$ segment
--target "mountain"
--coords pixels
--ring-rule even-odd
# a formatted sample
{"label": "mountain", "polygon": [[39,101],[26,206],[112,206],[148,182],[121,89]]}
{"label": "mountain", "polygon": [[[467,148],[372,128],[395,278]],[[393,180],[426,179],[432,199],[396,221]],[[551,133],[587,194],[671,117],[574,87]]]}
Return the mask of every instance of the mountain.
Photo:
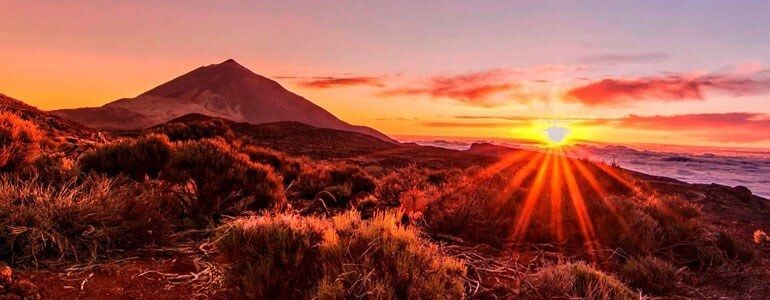
{"label": "mountain", "polygon": [[254,73],[230,58],[222,63],[198,68],[150,90],[134,98],[120,99],[100,107],[57,110],[51,113],[91,127],[102,129],[141,129],[162,123],[184,115],[195,113],[237,121],[255,124],[288,121],[298,122],[318,127],[357,132],[373,136],[388,142],[395,143],[396,141],[371,128],[348,124],[312,102],[286,89],[275,81]]}

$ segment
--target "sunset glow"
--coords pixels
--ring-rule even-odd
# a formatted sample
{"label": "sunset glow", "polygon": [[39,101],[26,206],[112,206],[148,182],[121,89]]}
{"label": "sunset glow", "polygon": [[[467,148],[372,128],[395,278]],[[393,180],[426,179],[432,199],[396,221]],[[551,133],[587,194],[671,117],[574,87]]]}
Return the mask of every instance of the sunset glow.
{"label": "sunset glow", "polygon": [[577,3],[565,0],[552,3],[451,3],[373,2],[347,3],[337,8],[320,9],[298,2],[253,3],[247,2],[219,3],[191,1],[183,11],[168,3],[129,2],[92,5],[82,2],[3,1],[0,5],[0,70],[0,91],[46,110],[101,105],[114,100],[135,96],[190,69],[232,58],[255,72],[275,80],[352,124],[365,124],[390,135],[444,136],[552,141],[533,131],[553,119],[565,122],[571,131],[564,142],[589,141],[630,144],[673,144],[691,146],[770,148],[770,78],[766,64],[770,61],[765,43],[768,33],[767,2],[744,3],[710,2],[693,11],[684,3],[651,2],[625,3]]}

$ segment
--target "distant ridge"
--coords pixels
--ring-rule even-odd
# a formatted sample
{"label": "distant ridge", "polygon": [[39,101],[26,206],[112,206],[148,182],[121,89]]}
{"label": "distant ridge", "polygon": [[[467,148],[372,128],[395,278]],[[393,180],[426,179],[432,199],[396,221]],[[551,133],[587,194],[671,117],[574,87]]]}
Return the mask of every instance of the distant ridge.
{"label": "distant ridge", "polygon": [[312,102],[286,89],[275,81],[254,73],[231,58],[221,63],[200,67],[161,85],[149,90],[134,98],[126,98],[117,100],[100,107],[56,110],[51,113],[94,128],[103,129],[140,129],[159,124],[190,113],[195,113],[237,121],[257,124],[286,121],[294,121],[318,127],[357,132],[373,136],[388,142],[395,143],[393,139],[369,127],[348,124]]}

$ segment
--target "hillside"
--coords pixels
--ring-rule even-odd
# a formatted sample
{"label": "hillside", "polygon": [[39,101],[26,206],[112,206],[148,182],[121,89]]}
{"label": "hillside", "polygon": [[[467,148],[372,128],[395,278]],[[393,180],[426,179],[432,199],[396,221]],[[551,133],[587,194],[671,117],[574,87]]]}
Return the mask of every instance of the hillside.
{"label": "hillside", "polygon": [[6,111],[11,112],[20,116],[24,119],[32,121],[50,137],[55,138],[68,138],[91,139],[98,135],[102,134],[96,130],[91,129],[69,120],[57,116],[38,109],[23,102],[0,93],[0,111]]}
{"label": "hillside", "polygon": [[242,122],[257,124],[288,121],[298,122],[318,127],[357,132],[373,136],[386,141],[395,142],[389,137],[371,128],[348,124],[312,102],[283,88],[279,83],[255,73],[230,59],[219,64],[203,66],[147,91],[136,97],[116,100],[101,107],[55,110],[54,114],[94,128],[105,129],[140,129],[159,124],[190,113],[197,113]]}

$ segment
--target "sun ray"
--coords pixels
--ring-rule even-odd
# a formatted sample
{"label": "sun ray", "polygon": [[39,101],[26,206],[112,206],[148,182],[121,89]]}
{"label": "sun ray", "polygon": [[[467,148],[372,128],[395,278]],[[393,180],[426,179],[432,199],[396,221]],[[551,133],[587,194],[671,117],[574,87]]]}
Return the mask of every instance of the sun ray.
{"label": "sun ray", "polygon": [[503,157],[496,163],[480,171],[478,176],[485,178],[490,177],[496,174],[520,161],[524,160],[526,157],[535,155],[535,153],[531,151],[522,150],[515,153],[507,155]]}
{"label": "sun ray", "polygon": [[547,155],[543,154],[542,164],[541,164],[534,181],[525,200],[523,207],[517,218],[513,232],[513,238],[515,241],[519,241],[524,237],[529,226],[533,211],[537,203],[543,189],[546,173],[552,161],[552,155]]}
{"label": "sun ray", "polygon": [[594,252],[593,245],[596,241],[594,227],[589,213],[585,205],[585,201],[582,195],[573,172],[566,161],[567,158],[563,156],[559,156],[558,160],[563,160],[561,165],[571,201],[577,217],[581,233],[583,235],[589,255],[593,257]]}
{"label": "sun ray", "polygon": [[[609,196],[607,192],[601,185],[596,178],[580,159],[572,158],[570,162],[578,172],[588,183],[592,190],[596,192],[597,196],[604,204],[613,214],[619,221],[621,226],[624,230],[628,231],[628,222],[624,215],[620,214],[617,205],[608,198]],[[571,151],[569,148],[565,151]]]}
{"label": "sun ray", "polygon": [[[550,188],[551,219],[551,227],[555,231],[555,235],[558,242],[564,241],[562,210],[562,182],[561,177],[562,173],[561,169],[562,161],[561,159],[553,159],[553,164],[550,168],[551,173]],[[550,156],[558,155],[551,151]]]}
{"label": "sun ray", "polygon": [[522,182],[532,174],[536,167],[537,167],[543,163],[544,157],[546,154],[543,152],[537,152],[537,154],[533,154],[533,158],[530,159],[529,162],[516,172],[513,178],[499,194],[497,200],[500,201],[507,199],[513,192],[517,188],[521,187]]}

